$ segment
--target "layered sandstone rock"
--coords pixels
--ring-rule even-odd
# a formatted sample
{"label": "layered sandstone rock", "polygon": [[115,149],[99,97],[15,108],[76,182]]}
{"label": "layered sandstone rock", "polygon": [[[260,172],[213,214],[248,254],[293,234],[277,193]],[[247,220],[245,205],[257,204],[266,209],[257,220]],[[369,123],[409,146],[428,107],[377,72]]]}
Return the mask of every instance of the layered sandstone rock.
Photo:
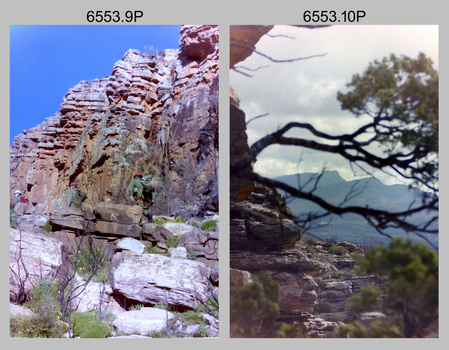
{"label": "layered sandstone rock", "polygon": [[[87,203],[93,204],[102,201],[127,204],[127,188],[135,172],[140,171],[146,175],[156,173],[160,179],[170,179],[172,185],[178,183],[183,187],[192,186],[190,203],[207,203],[204,209],[198,206],[197,210],[218,208],[217,172],[218,150],[218,26],[183,26],[181,30],[180,49],[172,49],[152,55],[129,49],[122,59],[115,63],[110,76],[87,81],[82,81],[67,92],[57,113],[36,127],[26,130],[15,138],[10,151],[10,189],[26,191],[31,202],[39,205],[48,213],[54,208],[65,206],[68,184],[73,180],[88,196]],[[188,162],[191,181],[181,184],[185,179],[179,165]],[[175,209],[186,203],[178,203],[170,208]]]}

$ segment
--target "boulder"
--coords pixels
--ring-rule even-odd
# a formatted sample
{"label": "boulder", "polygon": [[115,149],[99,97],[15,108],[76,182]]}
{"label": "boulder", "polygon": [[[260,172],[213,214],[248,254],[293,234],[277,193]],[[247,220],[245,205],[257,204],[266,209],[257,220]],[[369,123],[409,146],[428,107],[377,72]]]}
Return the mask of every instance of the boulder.
{"label": "boulder", "polygon": [[118,252],[126,250],[126,251],[130,251],[142,254],[146,250],[146,246],[144,244],[137,240],[129,237],[125,237],[115,242],[115,248],[114,252]]}
{"label": "boulder", "polygon": [[232,268],[230,270],[230,289],[232,293],[232,291],[247,285],[253,282],[252,276],[251,275],[248,271],[244,271]]}
{"label": "boulder", "polygon": [[19,305],[14,304],[10,303],[9,309],[10,315],[15,316],[28,317],[32,317],[36,315],[31,311],[32,310],[26,308]]}
{"label": "boulder", "polygon": [[173,248],[168,248],[168,252],[170,253],[170,257],[172,258],[183,259],[187,259],[187,250],[183,247],[177,247],[175,248],[171,247]]}
{"label": "boulder", "polygon": [[115,328],[120,332],[126,334],[133,334],[147,335],[151,332],[158,332],[167,327],[167,325],[173,320],[174,316],[172,313],[158,308],[143,307],[139,310],[134,310],[121,313],[112,323]]}
{"label": "boulder", "polygon": [[178,245],[186,248],[188,252],[194,251],[199,258],[203,258],[209,260],[219,260],[219,241],[217,232],[208,232],[199,230],[195,230],[184,233],[180,236],[180,240]]}
{"label": "boulder", "polygon": [[231,226],[230,247],[231,251],[235,251],[239,250],[246,251],[275,251],[292,249],[305,231],[297,226],[294,221],[288,218],[292,211],[286,206],[284,197],[272,189],[261,185],[257,185],[250,189],[248,199],[237,202],[231,202],[230,213],[231,220],[230,225]]}
{"label": "boulder", "polygon": [[307,318],[309,319],[301,324],[304,329],[306,334],[313,337],[326,338],[333,337],[334,331],[338,324],[335,322],[329,321],[325,321],[324,319],[314,316]]}
{"label": "boulder", "polygon": [[163,224],[163,228],[164,228],[171,232],[172,235],[177,237],[187,232],[194,231],[195,229],[196,228],[188,224],[180,223],[168,222],[170,223],[165,223]]}
{"label": "boulder", "polygon": [[112,222],[118,223],[126,225],[139,225],[141,221],[142,217],[142,208],[136,205],[129,206],[131,205],[101,202],[93,205],[93,210],[95,214],[99,221],[103,221]]}
{"label": "boulder", "polygon": [[160,242],[165,243],[166,239],[173,237],[173,235],[170,231],[163,227],[159,225],[151,223],[145,223],[142,227],[142,236],[144,240],[147,240],[153,243]]}
{"label": "boulder", "polygon": [[44,234],[48,232],[41,227],[49,221],[49,215],[40,210],[29,203],[19,203],[15,206],[14,210],[16,214],[16,224],[15,228],[19,229],[23,231],[38,233]]}
{"label": "boulder", "polygon": [[[111,312],[116,315],[126,312],[113,297],[112,299],[112,290],[110,286],[106,284],[90,281],[85,287],[82,291],[73,301],[74,310],[79,311],[85,311],[100,310],[103,312],[107,311]],[[81,280],[77,282],[76,288],[86,282]]]}
{"label": "boulder", "polygon": [[280,289],[280,293],[279,306],[281,311],[285,310],[289,312],[304,311],[313,311],[313,307],[317,304],[318,298],[317,291],[318,285],[311,276],[307,275],[293,274],[285,272],[283,272],[272,275],[273,281],[279,283]]}
{"label": "boulder", "polygon": [[34,215],[38,213],[40,214],[40,211],[34,206],[30,203],[24,203],[20,202],[15,205],[14,210],[19,216],[24,215]]}
{"label": "boulder", "polygon": [[308,258],[305,254],[297,250],[291,250],[289,251],[281,251],[266,253],[258,253],[249,251],[245,252],[239,251],[235,252],[231,251],[230,255],[231,267],[237,269],[250,271],[251,273],[263,270],[280,271],[290,271],[290,273],[306,273],[311,276],[321,277],[325,274],[333,271],[337,271],[335,267],[327,262]]}
{"label": "boulder", "polygon": [[31,290],[33,286],[43,279],[53,280],[54,279],[63,280],[67,277],[69,261],[67,252],[63,244],[56,239],[37,234],[17,230],[10,228],[10,251],[9,255],[10,275],[10,300],[16,302],[23,302],[26,295]]}
{"label": "boulder", "polygon": [[360,321],[364,326],[369,327],[372,322],[385,317],[387,316],[384,313],[380,312],[365,312],[360,314]]}
{"label": "boulder", "polygon": [[198,306],[200,300],[206,301],[208,293],[208,282],[211,270],[202,263],[186,259],[174,259],[155,254],[139,254],[127,251],[123,251],[114,255],[109,272],[109,281],[114,293],[135,301],[146,304],[154,304],[167,303],[181,309],[193,309]]}
{"label": "boulder", "polygon": [[211,268],[211,274],[210,278],[211,282],[215,285],[218,285],[219,281],[219,268],[218,266]]}
{"label": "boulder", "polygon": [[327,313],[332,312],[342,312],[346,310],[347,299],[353,294],[352,284],[351,281],[328,280],[324,280],[319,281],[319,299],[320,309]]}
{"label": "boulder", "polygon": [[84,225],[84,215],[82,210],[74,208],[56,208],[51,211],[50,216],[50,223],[54,229],[60,228],[65,229],[84,230],[85,226]]}
{"label": "boulder", "polygon": [[122,236],[136,238],[140,239],[142,235],[142,229],[139,225],[133,224],[120,224],[115,222],[101,221],[97,221],[95,225],[95,231],[100,234],[110,236]]}

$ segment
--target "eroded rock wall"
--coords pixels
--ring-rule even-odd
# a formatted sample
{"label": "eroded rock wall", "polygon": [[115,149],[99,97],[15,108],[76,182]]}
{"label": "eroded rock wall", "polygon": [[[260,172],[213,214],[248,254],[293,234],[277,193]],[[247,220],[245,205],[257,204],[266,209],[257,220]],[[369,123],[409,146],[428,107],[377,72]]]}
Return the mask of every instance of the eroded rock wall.
{"label": "eroded rock wall", "polygon": [[190,187],[190,203],[200,203],[209,210],[218,210],[217,166],[218,162],[218,26],[191,26],[182,26],[180,40],[180,49],[173,49],[149,55],[131,49],[113,66],[111,75],[89,81],[82,81],[67,92],[57,113],[34,128],[26,130],[15,138],[10,151],[10,191],[19,190],[26,191],[31,202],[49,212],[55,207],[65,206],[69,183],[74,180],[88,196],[87,203],[105,202],[127,203],[127,188],[137,170],[147,175],[155,172],[159,179],[168,179],[172,184],[186,181],[183,171],[188,167],[190,175],[190,182],[177,187]]}

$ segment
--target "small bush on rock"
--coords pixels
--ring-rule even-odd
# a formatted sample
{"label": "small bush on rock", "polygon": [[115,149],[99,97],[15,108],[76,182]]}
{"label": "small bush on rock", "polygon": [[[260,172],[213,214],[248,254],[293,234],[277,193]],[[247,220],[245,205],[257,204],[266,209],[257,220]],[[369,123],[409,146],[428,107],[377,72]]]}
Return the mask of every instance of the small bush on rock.
{"label": "small bush on rock", "polygon": [[348,254],[348,251],[343,247],[336,245],[332,245],[329,249],[328,251],[330,254],[339,255],[339,256]]}
{"label": "small bush on rock", "polygon": [[154,246],[151,244],[150,243],[147,247],[148,251],[148,253],[153,254],[159,254],[161,253],[159,249],[157,248],[159,247]]}
{"label": "small bush on rock", "polygon": [[72,318],[73,333],[77,336],[84,338],[105,338],[110,335],[112,331],[111,327],[107,324],[103,322],[96,316],[97,312],[95,311],[88,312],[77,312],[73,313]]}
{"label": "small bush on rock", "polygon": [[213,231],[215,227],[217,220],[209,220],[202,223],[200,229],[204,231]]}
{"label": "small bush on rock", "polygon": [[10,333],[11,337],[40,338],[53,338],[58,337],[65,332],[64,325],[59,323],[58,320],[61,315],[61,310],[57,296],[58,284],[51,281],[43,280],[31,289],[31,298],[24,306],[28,308],[35,314],[31,317],[17,316],[10,318]]}
{"label": "small bush on rock", "polygon": [[167,247],[167,248],[171,248],[171,247],[175,248],[177,247],[180,240],[180,238],[175,236],[174,236],[166,239],[165,243]]}

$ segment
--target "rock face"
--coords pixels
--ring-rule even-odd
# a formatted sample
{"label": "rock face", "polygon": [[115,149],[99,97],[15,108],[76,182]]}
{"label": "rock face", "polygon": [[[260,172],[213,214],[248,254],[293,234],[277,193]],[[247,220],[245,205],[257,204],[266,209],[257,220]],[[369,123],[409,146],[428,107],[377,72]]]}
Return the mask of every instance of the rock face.
{"label": "rock face", "polygon": [[[51,226],[52,231],[48,233],[42,229],[47,234],[58,239],[72,250],[77,247],[74,242],[76,235],[82,232],[86,233],[100,244],[106,243],[109,247],[109,251],[127,250],[123,246],[130,244],[134,245],[136,249],[141,250],[141,245],[146,249],[147,245],[151,245],[164,253],[168,251],[166,244],[167,239],[175,237],[179,238],[178,246],[185,249],[187,253],[193,255],[197,260],[210,265],[218,266],[219,254],[219,239],[218,224],[213,232],[199,230],[191,225],[180,223],[166,223],[162,226],[149,222],[142,214],[142,208],[136,205],[127,206],[127,205],[100,202],[93,205],[83,204],[82,209],[68,208],[59,208],[51,211],[48,219]],[[214,216],[217,220],[219,216]]]}
{"label": "rock face", "polygon": [[273,190],[258,184],[254,184],[253,190],[247,199],[236,203],[232,203],[230,211],[231,221],[231,235],[230,239],[231,251],[259,251],[282,250],[292,248],[301,237],[304,231],[300,228],[291,220],[286,218],[283,213],[289,210],[284,203],[284,198]]}
{"label": "rock face", "polygon": [[51,280],[56,279],[62,280],[67,274],[67,270],[69,265],[68,254],[62,243],[55,239],[32,233],[17,230],[10,228],[10,251],[9,255],[10,275],[10,300],[17,303],[23,302],[33,286],[42,279],[47,279]]}
{"label": "rock face", "polygon": [[167,304],[183,309],[193,309],[197,307],[201,299],[204,303],[207,299],[208,291],[207,281],[209,280],[210,270],[202,263],[190,260],[182,259],[174,259],[154,254],[140,254],[128,251],[114,254],[109,274],[109,281],[114,293],[122,295],[131,300],[146,304]]}
{"label": "rock face", "polygon": [[[193,210],[198,211],[218,208],[217,172],[218,150],[218,26],[183,26],[181,30],[180,49],[172,49],[152,55],[130,50],[112,68],[112,75],[90,81],[82,81],[67,92],[57,113],[36,127],[26,130],[15,138],[10,151],[10,190],[25,190],[32,204],[39,205],[48,213],[54,208],[63,207],[67,196],[68,184],[73,180],[88,196],[87,203],[93,204],[97,202],[127,203],[127,189],[135,172],[139,171],[147,175],[155,173],[159,176],[155,184],[159,189],[154,206],[165,214],[179,211],[188,204],[199,204]],[[168,204],[163,189],[167,188],[169,181],[172,191],[182,189],[185,197],[179,196],[177,201]]]}
{"label": "rock face", "polygon": [[[252,171],[252,164],[243,163],[249,150],[247,138],[245,113],[240,109],[238,97],[231,90],[230,107],[230,164],[231,172],[230,183],[231,219],[230,242],[231,252],[283,250],[292,248],[304,232],[292,220],[286,219],[291,212],[285,203],[285,199],[274,190],[257,183],[241,175]],[[230,33],[230,67],[232,68],[252,54],[259,39],[274,26],[231,26]]]}

